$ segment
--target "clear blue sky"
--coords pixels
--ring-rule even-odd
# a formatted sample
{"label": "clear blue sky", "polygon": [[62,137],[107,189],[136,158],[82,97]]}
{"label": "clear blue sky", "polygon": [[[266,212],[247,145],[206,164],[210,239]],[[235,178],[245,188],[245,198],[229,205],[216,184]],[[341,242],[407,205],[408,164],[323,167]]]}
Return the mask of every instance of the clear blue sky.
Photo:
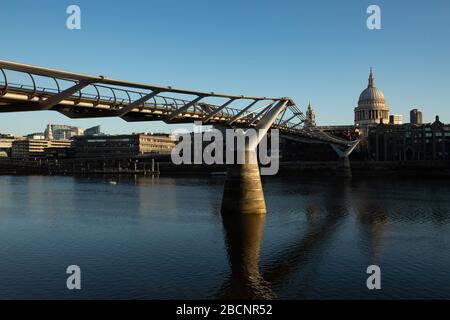
{"label": "clear blue sky", "polygon": [[[160,85],[169,85],[192,89],[264,96],[290,96],[303,108],[311,99],[319,125],[353,123],[353,111],[360,93],[366,87],[370,65],[374,66],[377,85],[384,93],[393,114],[403,114],[407,121],[410,106],[418,106],[423,110],[425,121],[432,121],[437,113],[443,122],[450,122],[450,40],[450,0],[423,1],[335,0],[220,1],[212,0],[171,1],[131,0],[124,1],[2,0],[0,8],[0,59],[14,61]],[[159,122],[130,124],[118,119],[71,120],[55,112],[0,113],[0,132],[19,134],[35,131],[42,131],[47,123],[62,123],[87,127],[100,124],[105,132],[114,133],[145,131],[170,131],[171,127]],[[82,11],[82,30],[66,30],[66,7],[71,4],[78,4]],[[368,30],[366,26],[366,10],[369,4],[378,4],[382,11],[382,30]]]}

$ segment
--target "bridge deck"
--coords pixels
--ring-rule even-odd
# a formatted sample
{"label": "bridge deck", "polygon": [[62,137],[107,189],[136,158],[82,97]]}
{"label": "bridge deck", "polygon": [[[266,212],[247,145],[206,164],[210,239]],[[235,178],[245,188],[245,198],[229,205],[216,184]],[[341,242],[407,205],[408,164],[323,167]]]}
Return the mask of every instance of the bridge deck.
{"label": "bridge deck", "polygon": [[[285,101],[287,107],[271,126],[279,130],[282,135],[301,141],[328,143],[343,146],[350,146],[356,143],[331,136],[319,130],[304,127],[305,116],[291,98],[275,98],[240,96],[185,90],[113,80],[103,77],[97,77],[14,63],[0,60],[0,112],[13,112],[51,110],[59,112],[71,118],[120,117],[127,121],[163,121],[167,123],[188,123],[199,121],[206,125],[216,125],[247,128],[256,127],[265,114],[277,107],[277,103]],[[42,78],[53,80],[54,86],[38,86],[37,81]],[[221,104],[203,101],[210,99],[222,100]],[[237,102],[248,102],[244,107],[236,107]],[[24,83],[27,75],[30,83]],[[189,99],[179,98],[188,95]],[[12,78],[21,80],[12,82]]]}

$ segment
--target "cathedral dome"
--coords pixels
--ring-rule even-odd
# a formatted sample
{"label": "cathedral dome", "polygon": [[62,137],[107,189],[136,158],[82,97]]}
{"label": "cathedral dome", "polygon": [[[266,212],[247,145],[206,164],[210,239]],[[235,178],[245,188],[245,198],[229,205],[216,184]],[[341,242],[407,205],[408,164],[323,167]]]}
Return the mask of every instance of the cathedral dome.
{"label": "cathedral dome", "polygon": [[375,87],[368,87],[362,92],[359,98],[359,102],[374,101],[381,102],[385,102],[384,93],[383,95],[382,91]]}
{"label": "cathedral dome", "polygon": [[369,78],[368,85],[366,89],[362,91],[359,97],[358,104],[354,111],[355,115],[354,124],[362,130],[361,132],[363,135],[367,134],[369,126],[381,123],[389,123],[389,108],[386,103],[384,95],[381,90],[376,87],[373,71],[371,67]]}
{"label": "cathedral dome", "polygon": [[381,90],[378,89],[375,85],[375,80],[373,74],[373,70],[371,69],[369,78],[369,82],[368,86],[360,95],[358,103],[361,104],[361,103],[376,102],[381,103],[385,103],[385,100],[384,95]]}

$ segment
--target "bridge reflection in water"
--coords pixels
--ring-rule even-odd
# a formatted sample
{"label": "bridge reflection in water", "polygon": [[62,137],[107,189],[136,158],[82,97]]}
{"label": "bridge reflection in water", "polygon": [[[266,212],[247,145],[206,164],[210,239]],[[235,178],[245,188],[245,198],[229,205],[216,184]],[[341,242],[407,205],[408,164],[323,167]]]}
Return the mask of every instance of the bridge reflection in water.
{"label": "bridge reflection in water", "polygon": [[259,267],[261,242],[263,238],[265,219],[265,215],[254,214],[234,215],[222,214],[225,240],[228,254],[231,271],[230,277],[218,294],[218,299],[234,299],[238,298],[247,299],[271,299],[276,297],[272,290],[271,283],[266,281],[260,271]]}
{"label": "bridge reflection in water", "polygon": [[225,242],[227,249],[231,271],[230,277],[217,294],[217,298],[234,299],[272,299],[277,298],[273,288],[281,286],[290,279],[292,275],[302,272],[301,268],[305,266],[305,262],[313,260],[314,256],[320,256],[321,252],[327,245],[336,230],[349,214],[348,208],[353,206],[351,196],[351,180],[338,180],[330,184],[327,200],[324,204],[325,210],[319,211],[315,206],[309,206],[306,213],[306,231],[293,240],[286,249],[279,252],[275,256],[270,258],[271,263],[261,272],[260,267],[260,253],[265,223],[265,216],[256,214],[231,215],[222,214]]}
{"label": "bridge reflection in water", "polygon": [[[270,207],[268,215],[258,213],[232,214],[220,213],[220,219],[223,229],[223,236],[229,264],[229,274],[219,288],[211,298],[224,299],[275,299],[280,298],[276,292],[283,292],[283,287],[291,284],[295,278],[301,276],[302,282],[298,290],[300,295],[304,286],[311,282],[309,278],[314,276],[314,271],[320,264],[320,259],[323,254],[334,242],[334,237],[342,225],[351,217],[355,219],[361,232],[362,243],[369,246],[362,251],[368,252],[367,265],[379,263],[379,259],[383,249],[383,235],[389,222],[386,206],[380,199],[373,199],[360,183],[356,183],[359,189],[355,197],[354,190],[355,181],[336,178],[320,184],[321,194],[319,200],[314,184],[305,183],[301,185],[302,192],[309,196],[302,196],[303,202],[298,207],[299,212],[295,215],[304,217],[296,223],[300,223],[298,233],[279,249],[272,253],[262,252],[262,248],[267,218],[271,216]],[[143,186],[159,185],[159,178],[141,177],[136,177],[136,183]],[[211,186],[217,185],[221,182],[214,179]],[[214,207],[215,213],[219,215],[219,208]],[[282,182],[281,186],[285,187],[289,184]],[[176,209],[177,198],[173,200]],[[291,193],[297,196],[298,190]],[[361,270],[362,276],[366,270]],[[264,256],[263,267],[261,261]],[[277,215],[282,213],[277,210]]]}

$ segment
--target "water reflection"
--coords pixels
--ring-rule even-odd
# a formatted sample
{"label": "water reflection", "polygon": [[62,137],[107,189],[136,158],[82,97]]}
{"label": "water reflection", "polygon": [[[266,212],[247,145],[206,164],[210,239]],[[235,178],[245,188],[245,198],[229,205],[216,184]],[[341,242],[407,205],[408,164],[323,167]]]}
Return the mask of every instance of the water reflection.
{"label": "water reflection", "polygon": [[[326,197],[319,203],[312,192],[304,201],[309,204],[306,208],[306,222],[305,231],[301,234],[275,256],[270,258],[270,263],[267,269],[264,273],[264,277],[280,290],[282,290],[283,285],[288,284],[292,277],[303,274],[302,281],[305,283],[309,282],[308,276],[312,274],[307,271],[316,268],[320,261],[320,257],[333,241],[333,237],[348,215],[348,207],[350,188],[350,181],[346,180],[339,181],[330,181],[327,187]],[[298,206],[302,207],[301,202]]]}
{"label": "water reflection", "polygon": [[231,274],[229,278],[219,291],[218,298],[223,299],[233,299],[237,298],[250,299],[271,299],[275,297],[269,282],[265,281],[259,270],[260,249],[263,236],[265,221],[265,215],[253,214],[232,215],[223,214],[222,218],[225,236],[225,241],[231,270]]}
{"label": "water reflection", "polygon": [[362,249],[368,253],[368,264],[379,264],[379,260],[382,255],[384,246],[384,241],[389,223],[389,214],[387,205],[382,198],[373,198],[368,189],[363,188],[359,191],[358,198],[353,203],[353,209],[357,219],[362,241],[359,243],[368,245]]}
{"label": "water reflection", "polygon": [[270,266],[261,273],[260,268],[260,250],[263,237],[266,216],[254,214],[230,215],[223,214],[222,218],[226,244],[231,270],[231,276],[222,287],[217,298],[244,299],[272,299],[277,297],[272,287],[278,287],[284,283],[289,281],[290,277],[301,272],[301,267],[321,254],[325,248],[340,224],[348,214],[347,210],[351,186],[348,180],[337,181],[338,189],[334,183],[328,187],[334,190],[329,193],[325,203],[325,211],[319,210],[316,204],[310,204],[306,210],[306,219],[307,223],[306,232],[298,236],[289,246],[270,259]]}
{"label": "water reflection", "polygon": [[[0,249],[0,282],[3,288],[0,298],[72,298],[72,293],[61,290],[61,283],[65,283],[65,266],[75,261],[85,269],[85,284],[96,284],[81,293],[83,298],[202,299],[206,298],[249,299],[341,299],[408,298],[437,299],[450,298],[447,269],[450,264],[450,184],[440,180],[360,179],[347,180],[280,178],[267,179],[264,183],[268,211],[267,215],[220,215],[223,179],[208,177],[112,177],[0,177],[0,242],[4,244]],[[371,264],[381,265],[383,272],[383,291],[375,293],[366,289],[366,267]],[[113,178],[117,184],[108,183]]]}

